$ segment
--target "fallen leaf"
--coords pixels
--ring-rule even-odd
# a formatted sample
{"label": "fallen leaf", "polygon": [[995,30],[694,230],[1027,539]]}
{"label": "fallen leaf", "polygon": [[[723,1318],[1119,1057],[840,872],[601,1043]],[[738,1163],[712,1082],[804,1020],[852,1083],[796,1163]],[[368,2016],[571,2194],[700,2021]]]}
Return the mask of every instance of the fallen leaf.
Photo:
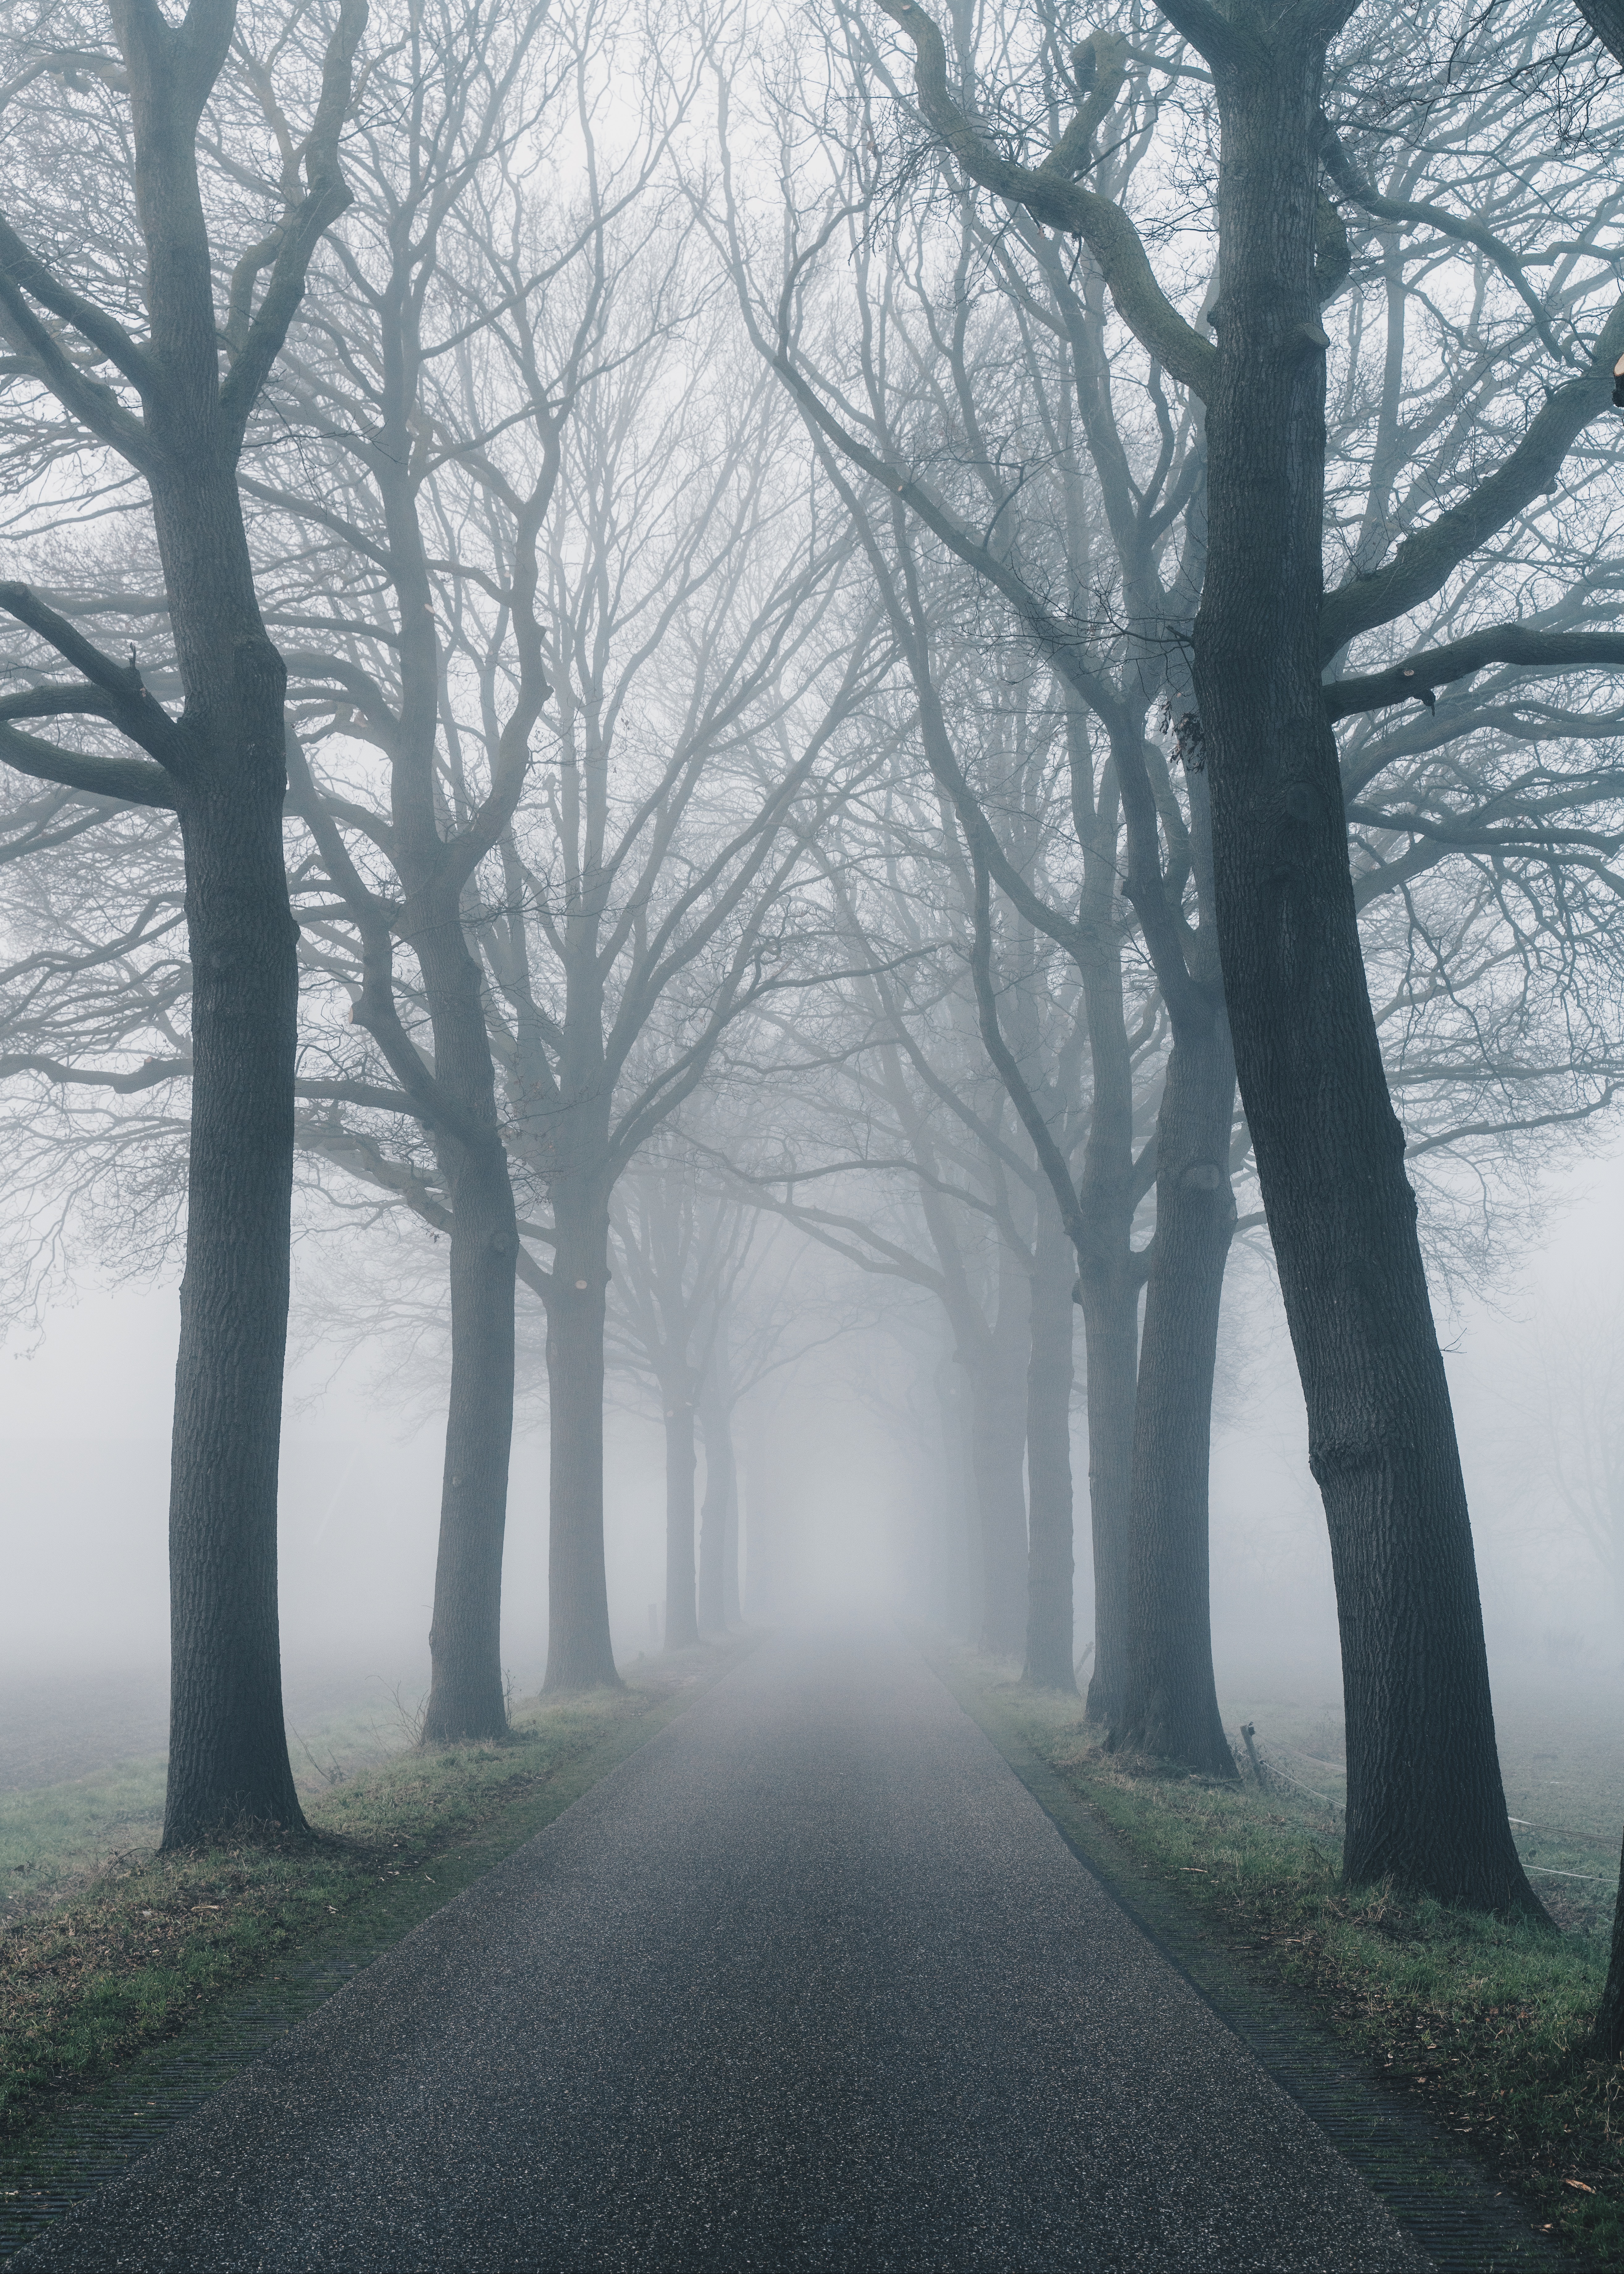
{"label": "fallen leaf", "polygon": [[1596,2192],[1594,2187],[1576,2180],[1569,2178],[1565,2180],[1564,2184],[1572,2188],[1592,2195]]}

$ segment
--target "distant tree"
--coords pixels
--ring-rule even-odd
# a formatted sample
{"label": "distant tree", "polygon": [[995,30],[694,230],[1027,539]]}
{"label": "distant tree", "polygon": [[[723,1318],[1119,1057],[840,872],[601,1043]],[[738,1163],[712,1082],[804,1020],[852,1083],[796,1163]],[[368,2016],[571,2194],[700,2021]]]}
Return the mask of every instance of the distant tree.
{"label": "distant tree", "polygon": [[705,1484],[700,1515],[698,1613],[701,1634],[718,1637],[741,1623],[742,1615],[740,1558],[740,1507],[738,1471],[732,1419],[737,1402],[729,1315],[725,1310],[700,1391],[699,1419],[705,1459]]}
{"label": "distant tree", "polygon": [[[521,322],[522,284],[538,250],[523,239],[495,322],[460,343],[464,360],[428,386],[410,340],[366,348],[378,313],[345,267],[316,299],[279,398],[293,440],[261,453],[253,538],[277,571],[275,607],[297,670],[293,869],[306,972],[297,1142],[350,1223],[353,1201],[415,1214],[454,1249],[466,1109],[448,1089],[493,1058],[496,1125],[518,1193],[516,1273],[550,1307],[553,1372],[587,1372],[554,1414],[555,1608],[565,1630],[553,1663],[560,1687],[609,1675],[601,1531],[601,1342],[576,1299],[606,1284],[572,1248],[566,1284],[542,1261],[577,1196],[606,1241],[608,1193],[646,1138],[703,1083],[718,1041],[748,1005],[810,983],[826,916],[796,884],[818,821],[866,766],[862,704],[884,655],[842,585],[843,546],[823,544],[796,463],[774,448],[783,406],[726,345],[660,216],[587,211],[540,312]],[[172,954],[176,850],[163,815],[118,825],[141,859],[113,898],[81,847],[82,819],[60,804],[17,808],[14,918],[43,938],[69,911],[80,933],[72,953],[22,957],[9,975],[4,1073],[57,1101],[27,1141],[28,1174],[86,1198],[95,1163],[147,1147],[155,1170],[180,1129],[165,1086],[192,1079],[188,966]],[[475,1242],[481,1285],[451,1434],[480,1418],[482,1500],[451,1457],[442,1546],[472,1560],[462,1617],[438,1628],[450,1672],[494,1668],[501,1523],[502,1369],[478,1367],[513,1314],[492,1295],[505,1258]],[[417,372],[442,456],[410,455],[410,499],[388,520],[361,408],[344,409],[339,374],[369,368]],[[474,1046],[455,989],[430,990],[411,929],[429,903],[408,891],[397,822],[411,798],[448,864],[434,891],[473,948]],[[494,190],[483,175],[482,239],[469,246],[455,200],[410,243],[433,285],[483,306]],[[402,599],[413,560],[455,525],[458,542],[429,553],[437,654],[402,677],[401,657],[430,637]],[[556,685],[547,772],[525,764],[539,684]],[[162,1117],[118,1101],[153,1088],[166,1100]],[[384,193],[368,162],[359,169],[367,207]],[[689,357],[710,373],[711,394],[690,382]]]}
{"label": "distant tree", "polygon": [[[342,1173],[396,1198],[447,1236],[453,1290],[453,1359],[430,1726],[440,1736],[496,1727],[501,1706],[498,1638],[515,1274],[546,1307],[552,1389],[552,1688],[613,1680],[602,1548],[602,1343],[609,1196],[623,1166],[703,1077],[718,1035],[772,975],[788,880],[776,832],[838,741],[868,669],[860,630],[844,678],[832,645],[839,558],[793,510],[794,474],[774,465],[765,391],[736,388],[705,290],[653,179],[681,89],[612,164],[596,147],[601,26],[553,11],[533,73],[574,90],[547,158],[555,184],[583,160],[583,191],[552,212],[538,191],[535,122],[519,154],[515,119],[539,102],[523,69],[538,17],[494,18],[474,64],[443,26],[410,65],[415,87],[432,61],[444,84],[410,113],[422,148],[410,163],[385,137],[366,163],[354,248],[312,303],[284,388],[291,443],[256,479],[264,543],[282,546],[326,591],[289,594],[299,722],[312,763],[297,805],[314,838],[304,960],[353,1023],[312,1032],[300,1141]],[[810,747],[786,757],[780,737],[804,723]],[[530,762],[545,701],[546,771]]]}
{"label": "distant tree", "polygon": [[[668,1650],[689,1646],[725,1627],[720,1543],[711,1539],[712,1584],[702,1614],[695,1556],[695,1417],[726,1411],[714,1389],[707,1404],[706,1383],[725,1361],[720,1347],[728,1299],[748,1257],[752,1222],[746,1210],[697,1188],[693,1174],[677,1162],[649,1160],[620,1181],[611,1210],[613,1319],[654,1377],[660,1403],[665,1449],[666,1525],[665,1641]],[[708,1487],[725,1485],[725,1458],[707,1431]],[[726,1527],[728,1508],[723,1499],[710,1515]]]}
{"label": "distant tree", "polygon": [[[974,1005],[960,988],[967,924],[963,894],[938,860],[903,853],[898,840],[927,832],[906,824],[907,788],[894,777],[880,806],[891,822],[876,841],[851,817],[822,837],[816,853],[846,948],[846,969],[782,1015],[762,1112],[732,1157],[743,1189],[866,1274],[921,1290],[941,1304],[966,1386],[978,1535],[975,1631],[989,1651],[1016,1656],[1026,1646],[1028,1604],[1027,1497],[1024,1469],[1030,1421],[1034,1210],[1042,1178],[1010,1118],[976,1036]],[[1063,1596],[1064,1672],[1070,1675],[1071,1524],[1068,1451],[1046,1480],[1064,1499],[1055,1523],[1064,1576],[1039,1561],[1045,1597]],[[1050,1358],[1070,1370],[1072,1321],[1068,1270],[1059,1349]],[[1075,1006],[1059,1005],[1053,1016],[1076,1032]],[[940,816],[931,798],[929,836],[939,833]],[[894,890],[875,889],[888,873]]]}
{"label": "distant tree", "polygon": [[[607,1619],[601,1494],[604,1334],[611,1193],[643,1145],[703,1083],[719,1040],[750,1005],[793,985],[824,916],[802,892],[803,844],[868,764],[860,727],[868,689],[885,659],[873,620],[851,604],[843,541],[824,542],[798,463],[780,449],[782,410],[771,391],[741,371],[716,312],[601,375],[583,399],[534,599],[556,691],[556,769],[520,808],[499,849],[503,885],[475,922],[508,1115],[505,1139],[545,1215],[552,1264],[520,1263],[547,1306],[551,1424],[550,1690],[615,1680]],[[670,247],[643,275],[662,302],[680,280],[680,253]]]}
{"label": "distant tree", "polygon": [[[787,1386],[814,1352],[882,1325],[872,1303],[841,1282],[821,1284],[808,1268],[816,1254],[809,1243],[796,1240],[781,1221],[752,1207],[753,1223],[744,1260],[730,1288],[699,1391],[699,1420],[705,1457],[705,1487],[700,1517],[699,1621],[702,1634],[719,1634],[743,1620],[743,1516],[736,1434],[741,1410],[760,1411],[770,1386]],[[685,1116],[684,1137],[713,1186],[718,1184],[715,1138],[729,1116],[751,1111],[754,1084],[739,1082],[736,1069],[723,1067],[713,1090],[712,1110],[699,1117]],[[751,1038],[748,1023],[740,1035],[741,1051],[749,1050]],[[730,1178],[721,1188],[736,1200]],[[695,1133],[695,1120],[710,1141]]]}
{"label": "distant tree", "polygon": [[1538,1323],[1537,1356],[1519,1372],[1518,1383],[1499,1396],[1509,1442],[1498,1456],[1500,1473],[1516,1499],[1521,1526],[1543,1542],[1567,1531],[1588,1556],[1613,1597],[1614,1628],[1624,1629],[1624,1307],[1615,1293],[1589,1296],[1572,1287]]}
{"label": "distant tree", "polygon": [[[822,154],[835,174],[836,203],[804,248],[794,215],[783,283],[754,335],[802,408],[829,478],[858,525],[919,694],[921,743],[974,870],[980,948],[973,959],[982,1038],[1030,1137],[1075,1254],[1089,1348],[1091,1472],[1099,1645],[1089,1701],[1120,1738],[1222,1776],[1234,1773],[1213,1686],[1207,1575],[1208,1419],[1223,1271],[1237,1214],[1229,1175],[1235,1088],[1213,932],[1206,800],[1198,779],[1182,805],[1145,716],[1155,698],[1183,711],[1177,624],[1190,614],[1200,562],[1183,516],[1202,474],[1199,437],[1187,416],[1176,425],[1157,387],[1158,445],[1144,486],[1134,482],[1099,314],[1056,260],[1015,298],[1016,319],[971,321],[970,271],[985,259],[984,231],[967,204],[938,253],[934,222],[875,230],[874,124],[848,138],[830,119]],[[964,760],[939,695],[916,521],[1039,635],[1056,666],[1053,709],[1064,718],[1075,857],[1049,893],[1034,891],[999,791]],[[1049,1138],[1043,1105],[1000,1029],[990,937],[994,892],[1076,963],[1087,1025],[1094,1124],[1078,1180]],[[1135,1152],[1122,954],[1130,928],[1144,945],[1170,1035],[1154,1145]],[[815,258],[840,223],[867,310],[861,335],[820,322]],[[729,207],[728,253],[746,310],[756,305],[737,206]],[[1157,1239],[1136,1254],[1132,1222],[1149,1178],[1156,1181]],[[1037,1574],[1033,1604],[1057,1602],[1058,1585]],[[1137,1351],[1140,1287],[1147,1288],[1143,1346]],[[1058,1676],[1058,1640],[1041,1653]],[[1111,49],[1105,82],[1121,83]]]}

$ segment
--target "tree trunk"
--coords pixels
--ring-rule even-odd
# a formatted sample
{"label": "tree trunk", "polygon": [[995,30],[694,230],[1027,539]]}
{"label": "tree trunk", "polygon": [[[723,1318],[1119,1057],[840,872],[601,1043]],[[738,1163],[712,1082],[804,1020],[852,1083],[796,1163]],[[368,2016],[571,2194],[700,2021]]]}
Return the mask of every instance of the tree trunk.
{"label": "tree trunk", "polygon": [[620,1684],[610,1639],[604,1545],[603,1493],[604,1338],[609,1224],[606,1195],[561,1175],[552,1185],[556,1246],[547,1327],[547,1361],[550,1397],[549,1645],[544,1690],[549,1693]]}
{"label": "tree trunk", "polygon": [[[162,1848],[193,1845],[237,1823],[304,1826],[288,1756],[282,1701],[276,1565],[280,1430],[289,1285],[297,1017],[296,927],[289,906],[281,823],[284,788],[282,662],[259,626],[250,593],[225,655],[214,654],[212,699],[197,702],[196,739],[214,762],[178,800],[186,867],[185,909],[194,987],[185,1264],[170,1463],[171,1733]],[[181,636],[190,727],[194,716],[191,689],[211,688]],[[184,592],[169,571],[177,636],[185,620]],[[241,541],[235,493],[214,501]]]}
{"label": "tree trunk", "polygon": [[387,416],[379,475],[398,608],[401,699],[391,781],[395,859],[406,892],[395,928],[417,957],[433,1041],[435,1086],[457,1118],[430,1131],[451,1198],[451,1374],[433,1608],[431,1625],[432,1683],[423,1732],[425,1743],[502,1737],[508,1728],[500,1658],[501,1575],[513,1413],[516,1216],[497,1114],[495,1073],[478,964],[463,923],[459,852],[444,833],[436,757],[441,709],[441,662],[429,560],[421,524],[412,437],[419,370],[410,296],[398,271],[384,303],[383,358]]}
{"label": "tree trunk", "polygon": [[1347,1877],[1356,1883],[1382,1879],[1479,1909],[1537,1909],[1508,1830],[1495,1741],[1470,1530],[1447,1383],[1422,1264],[1402,1135],[1387,1092],[1359,947],[1336,749],[1320,693],[1326,365],[1314,274],[1325,20],[1305,9],[1289,12],[1267,34],[1214,41],[1214,64],[1223,130],[1219,202],[1222,290],[1215,381],[1208,409],[1209,561],[1195,634],[1195,681],[1212,796],[1217,920],[1236,1061],[1308,1412],[1311,1465],[1325,1501],[1338,1598],[1348,1735]]}
{"label": "tree trunk", "polygon": [[1130,1532],[1130,1657],[1123,1721],[1113,1735],[1119,1742],[1216,1777],[1237,1774],[1216,1702],[1211,1643],[1208,1525],[1211,1403],[1224,1270],[1237,1213],[1228,1170],[1236,1083],[1226,1022],[1217,1007],[1203,1020],[1182,1019],[1169,1062],[1158,1125],[1156,1223],[1139,1354]]}
{"label": "tree trunk", "polygon": [[[1092,1563],[1094,1585],[1094,1661],[1086,1693],[1086,1717],[1109,1728],[1119,1722],[1125,1701],[1128,1646],[1128,1538],[1138,1357],[1139,1270],[1132,1256],[1132,1232],[1136,1203],[1132,1061],[1124,1014],[1122,959],[1109,921],[1120,873],[1117,794],[1108,768],[1095,804],[1091,792],[1072,796],[1086,874],[1083,908],[1099,947],[1081,971],[1092,1081],[1088,1134],[1078,1189],[1080,1216],[1089,1237],[1078,1254],[1078,1295],[1084,1323]],[[1093,757],[1075,699],[1067,704],[1068,746],[1074,779],[1082,786],[1093,781]]]}
{"label": "tree trunk", "polygon": [[423,1734],[425,1743],[500,1737],[508,1727],[500,1657],[501,1580],[514,1396],[515,1216],[506,1160],[493,1128],[490,1148],[447,1148],[453,1218],[449,1269],[452,1337],[451,1370],[433,1608],[430,1635],[432,1682]]}
{"label": "tree trunk", "polygon": [[1126,1254],[1110,1261],[1096,1274],[1086,1267],[1079,1276],[1084,1329],[1092,1559],[1094,1586],[1094,1660],[1086,1692],[1086,1718],[1108,1728],[1119,1724],[1125,1708],[1130,1645],[1128,1547],[1138,1367],[1139,1285]]}
{"label": "tree trunk", "polygon": [[684,1386],[662,1389],[665,1452],[665,1646],[668,1651],[696,1645],[700,1638],[696,1601],[695,1543],[695,1460],[694,1406]]}
{"label": "tree trunk", "polygon": [[1031,1347],[1027,1374],[1026,1457],[1029,1511],[1028,1596],[1024,1683],[1075,1694],[1073,1616],[1073,1495],[1070,1442],[1070,1409],[1073,1377],[1075,1254],[1052,1195],[1043,1194],[1038,1207],[1031,1310]]}
{"label": "tree trunk", "polygon": [[1078,1199],[1089,1242],[1078,1255],[1078,1292],[1084,1324],[1091,1546],[1094,1593],[1094,1660],[1086,1693],[1086,1718],[1109,1728],[1119,1724],[1125,1707],[1129,1650],[1129,1535],[1138,1361],[1139,1269],[1132,1254],[1132,1071],[1123,1014],[1120,969],[1106,982],[1085,982],[1094,1079],[1092,1116]]}
{"label": "tree trunk", "polygon": [[[82,438],[86,429],[147,479],[184,705],[179,721],[164,721],[162,764],[174,794],[184,852],[192,1053],[186,1229],[170,1480],[171,1727],[162,1847],[173,1850],[243,1823],[303,1829],[282,1724],[277,1599],[278,1465],[289,1286],[297,976],[282,832],[287,780],[284,666],[259,614],[237,478],[244,423],[303,290],[305,264],[323,230],[350,202],[335,155],[364,12],[346,5],[323,64],[322,98],[300,154],[308,194],[296,188],[275,245],[274,282],[250,321],[223,387],[217,275],[197,169],[199,124],[227,54],[230,12],[189,11],[183,21],[114,0],[109,26],[124,59],[135,213],[145,250],[139,417],[102,381],[61,381],[78,359],[68,333],[24,310],[23,286],[55,307],[48,263],[34,264],[7,228],[8,339],[51,336],[51,361],[37,366]],[[122,699],[142,706],[141,747],[161,720],[133,671]],[[106,357],[85,302],[65,318]],[[46,636],[80,668],[57,629]]]}
{"label": "tree trunk", "polygon": [[736,1479],[728,1409],[723,1397],[702,1393],[700,1409],[706,1465],[705,1492],[702,1509],[698,1618],[700,1635],[709,1637],[725,1634],[727,1627],[727,1577],[728,1541],[735,1523]]}
{"label": "tree trunk", "polygon": [[181,729],[190,757],[177,787],[186,872],[185,907],[192,974],[192,1074],[185,1250],[173,1425],[170,1501],[171,1725],[163,1848],[192,1845],[237,1821],[304,1827],[287,1751],[282,1703],[277,1584],[278,1468],[289,1285],[297,975],[282,834],[286,779],[283,666],[259,619],[233,471],[210,464],[192,431],[175,436],[152,486],[157,535],[186,701]]}
{"label": "tree trunk", "polygon": [[433,1609],[431,1626],[432,1683],[423,1735],[428,1743],[501,1737],[508,1727],[500,1656],[501,1579],[513,1414],[515,1272],[518,1235],[508,1163],[497,1125],[494,1076],[477,965],[469,950],[456,892],[432,887],[425,915],[410,907],[401,928],[417,953],[432,1028],[437,1081],[465,1118],[466,1136],[440,1136],[436,1148],[451,1197],[451,1372]]}

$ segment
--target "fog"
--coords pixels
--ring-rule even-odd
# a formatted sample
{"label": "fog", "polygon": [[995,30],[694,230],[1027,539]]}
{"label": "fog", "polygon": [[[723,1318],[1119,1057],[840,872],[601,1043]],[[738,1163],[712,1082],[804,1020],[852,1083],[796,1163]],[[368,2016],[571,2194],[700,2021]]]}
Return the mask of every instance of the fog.
{"label": "fog", "polygon": [[[601,10],[594,0],[254,4],[196,83],[204,125],[149,147],[132,24],[68,1],[63,64],[11,23],[7,225],[27,255],[0,297],[0,1426],[7,1476],[1,1637],[14,1768],[160,1749],[173,1649],[165,1847],[301,1817],[277,1700],[309,1782],[320,1742],[505,1742],[513,1697],[612,1690],[627,1669],[801,1621],[887,1621],[950,1634],[1032,1690],[1080,1702],[1100,1742],[1228,1782],[1245,1714],[1349,1728],[1348,1869],[1494,1911],[1525,1902],[1483,1672],[1517,1721],[1617,1696],[1624,1608],[1624,1311],[1615,1292],[1624,916],[1619,534],[1624,326],[1605,245],[1624,215],[1610,32],[1574,43],[1564,8],[1358,10],[1304,33],[1325,115],[1293,153],[1259,127],[1254,226],[1220,217],[1211,172],[1243,99],[1171,8],[1114,26],[1041,6]],[[55,1699],[78,1751],[41,1750]]]}
{"label": "fog", "polygon": [[[102,1751],[161,1748],[168,1651],[167,1500],[177,1300],[173,1286],[99,1286],[88,1272],[0,1358],[0,1455],[7,1481],[0,1653],[8,1690],[92,1694],[112,1701]],[[1506,1705],[1616,1706],[1624,1672],[1612,1577],[1555,1498],[1542,1418],[1544,1359],[1564,1335],[1606,1332],[1624,1228],[1616,1155],[1554,1165],[1540,1186],[1545,1218],[1527,1240],[1498,1246],[1489,1291],[1440,1310],[1471,1502],[1492,1675]],[[437,1344],[404,1374],[388,1336],[340,1341],[307,1332],[291,1372],[282,1452],[281,1616],[290,1713],[369,1700],[392,1729],[395,1696],[425,1690],[445,1411],[422,1386],[443,1355]],[[774,1382],[743,1436],[742,1585],[746,1615],[758,1626],[815,1619],[935,1621],[941,1597],[927,1575],[939,1565],[951,1489],[921,1369],[919,1305],[902,1293],[895,1301],[901,1338],[867,1319]],[[1323,1510],[1307,1466],[1303,1400],[1272,1276],[1252,1235],[1252,1253],[1232,1264],[1215,1412],[1212,1478],[1212,1604],[1220,1700],[1268,1696],[1341,1710],[1335,1604]],[[627,1665],[659,1647],[665,1581],[664,1469],[657,1418],[637,1411],[635,1384],[612,1380],[605,1452],[605,1550],[615,1653]],[[546,1408],[537,1342],[515,1433],[503,1589],[502,1660],[521,1693],[540,1687],[546,1644]],[[1086,1436],[1079,1381],[1073,1416],[1079,1651],[1093,1630]]]}
{"label": "fog", "polygon": [[[169,1434],[179,1302],[173,1288],[97,1288],[92,1281],[48,1311],[27,1345],[6,1351],[0,1379],[0,1442],[8,1478],[5,1588],[0,1646],[11,1675],[71,1683],[103,1673],[158,1670],[167,1666]],[[387,1381],[397,1356],[382,1339],[345,1349],[318,1341],[291,1368],[282,1448],[280,1605],[285,1660],[294,1685],[330,1672],[350,1683],[425,1686],[446,1408]],[[891,1439],[848,1369],[898,1362],[868,1336],[861,1359],[815,1355],[778,1396],[766,1432],[767,1476],[746,1488],[771,1495],[773,1604],[786,1617],[907,1608],[906,1566],[922,1449]],[[657,1421],[610,1404],[605,1447],[605,1552],[616,1655],[628,1660],[655,1646],[664,1597],[664,1465]],[[532,1381],[515,1439],[503,1589],[503,1660],[523,1691],[539,1687],[545,1660],[547,1437],[545,1392]]]}

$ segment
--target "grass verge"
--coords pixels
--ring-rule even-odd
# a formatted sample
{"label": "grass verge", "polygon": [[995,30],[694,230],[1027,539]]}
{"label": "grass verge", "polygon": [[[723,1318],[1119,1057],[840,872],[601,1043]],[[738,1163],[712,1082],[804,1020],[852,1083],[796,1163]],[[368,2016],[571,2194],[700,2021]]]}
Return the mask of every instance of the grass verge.
{"label": "grass verge", "polygon": [[[19,1916],[83,1890],[117,1855],[147,1855],[156,1847],[163,1818],[166,1759],[162,1751],[129,1757],[64,1781],[0,1790],[0,1934]],[[397,1695],[364,1702],[351,1696],[310,1724],[289,1720],[289,1740],[296,1784],[305,1804],[320,1799],[329,1787],[386,1765],[415,1743],[421,1706]]]}
{"label": "grass verge", "polygon": [[319,1957],[325,1945],[384,1949],[542,1827],[744,1655],[743,1643],[677,1654],[635,1671],[624,1690],[516,1708],[511,1742],[415,1751],[333,1784],[306,1808],[315,1838],[279,1846],[240,1841],[177,1856],[128,1852],[49,1903],[23,1909],[0,1930],[0,2138],[13,2138],[154,2043],[205,2024],[222,1994],[249,1983],[289,1956]]}
{"label": "grass verge", "polygon": [[1416,2100],[1438,2126],[1530,2206],[1530,2223],[1596,2271],[1624,2268],[1624,2066],[1587,2059],[1582,2049],[1607,1968],[1601,1924],[1556,1932],[1396,1895],[1390,1886],[1349,1889],[1340,1883],[1339,1841],[1322,1803],[1287,1788],[1233,1785],[1104,1753],[1075,1700],[1023,1690],[991,1660],[933,1647],[931,1654],[961,1700],[994,1737],[1012,1731],[1154,1878],[1170,1884],[1231,1953],[1330,2029],[1385,2085]]}

